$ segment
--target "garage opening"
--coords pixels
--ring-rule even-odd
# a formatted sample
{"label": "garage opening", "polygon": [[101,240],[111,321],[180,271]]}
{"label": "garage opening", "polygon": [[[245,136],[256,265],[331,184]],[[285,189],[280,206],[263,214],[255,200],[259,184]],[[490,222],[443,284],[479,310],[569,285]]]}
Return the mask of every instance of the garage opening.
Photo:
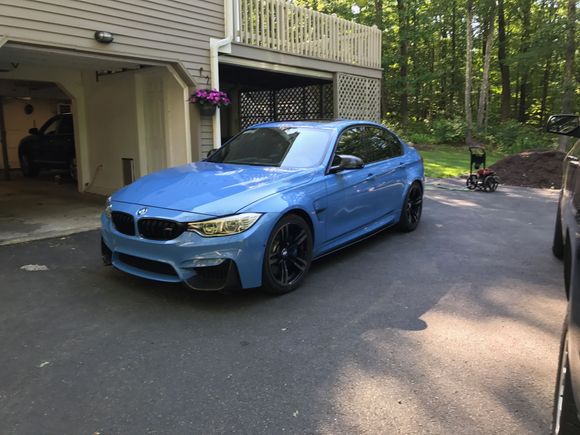
{"label": "garage opening", "polygon": [[33,239],[97,228],[105,197],[133,180],[156,170],[189,162],[192,154],[188,102],[189,86],[172,66],[161,63],[102,57],[51,49],[7,44],[0,49],[0,97],[5,140],[1,141],[7,157],[0,167],[9,167],[10,181],[0,181],[0,244],[29,238]]}

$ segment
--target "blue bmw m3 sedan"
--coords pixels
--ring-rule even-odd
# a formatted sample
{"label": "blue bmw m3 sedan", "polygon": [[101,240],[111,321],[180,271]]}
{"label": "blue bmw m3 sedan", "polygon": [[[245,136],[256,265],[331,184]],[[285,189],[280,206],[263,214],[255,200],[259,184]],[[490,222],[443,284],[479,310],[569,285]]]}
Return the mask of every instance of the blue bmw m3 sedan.
{"label": "blue bmw m3 sedan", "polygon": [[113,194],[108,200],[102,219],[102,260],[127,273],[154,280],[169,282],[182,282],[197,290],[262,287],[266,291],[279,294],[295,290],[303,281],[313,260],[395,224],[402,231],[413,231],[419,223],[422,211],[424,172],[422,159],[419,153],[382,125],[368,122],[337,120],[325,121],[275,122],[253,126],[241,132],[203,161],[152,173]]}

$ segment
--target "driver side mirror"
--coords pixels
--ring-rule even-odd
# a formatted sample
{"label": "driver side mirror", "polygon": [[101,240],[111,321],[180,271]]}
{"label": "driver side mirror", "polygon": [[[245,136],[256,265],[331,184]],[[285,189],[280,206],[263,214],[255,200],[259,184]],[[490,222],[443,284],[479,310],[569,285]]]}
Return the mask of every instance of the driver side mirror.
{"label": "driver side mirror", "polygon": [[575,115],[567,114],[561,114],[557,115],[552,115],[548,120],[546,126],[546,131],[552,133],[569,136],[573,136],[580,137],[580,117]]}
{"label": "driver side mirror", "polygon": [[30,128],[29,130],[29,134],[32,135],[38,135],[39,133],[39,132],[38,128]]}
{"label": "driver side mirror", "polygon": [[333,161],[333,165],[329,168],[329,173],[337,173],[346,170],[351,170],[360,169],[364,168],[364,163],[362,159],[358,157],[351,155],[336,155]]}

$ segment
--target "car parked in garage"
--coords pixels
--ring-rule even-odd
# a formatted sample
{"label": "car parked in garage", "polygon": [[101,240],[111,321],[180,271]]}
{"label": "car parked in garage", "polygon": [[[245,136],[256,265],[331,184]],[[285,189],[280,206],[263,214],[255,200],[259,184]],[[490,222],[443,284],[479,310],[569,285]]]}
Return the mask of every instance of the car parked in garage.
{"label": "car parked in garage", "polygon": [[413,231],[421,219],[424,175],[422,156],[382,125],[372,122],[342,121],[275,122],[247,128],[203,161],[161,171],[144,177],[112,195],[102,216],[102,251],[104,261],[123,271],[154,280],[185,283],[196,290],[220,290],[232,287],[262,287],[269,292],[279,294],[294,290],[302,283],[313,260],[387,227],[397,225],[403,231]]}
{"label": "car parked in garage", "polygon": [[[554,403],[552,433],[560,435],[569,434],[580,434],[579,403],[580,405],[580,218],[580,140],[578,140],[564,159],[563,178],[556,218],[553,247],[553,254],[564,261],[564,283],[568,306],[562,334]],[[580,117],[573,115],[554,115],[549,118],[546,128],[548,132],[580,138]]]}
{"label": "car parked in garage", "polygon": [[32,128],[29,131],[30,135],[21,140],[18,150],[21,169],[25,177],[35,177],[42,169],[60,169],[67,170],[71,177],[75,180],[77,174],[76,163],[73,118],[71,113],[66,114],[60,114],[52,117],[44,123],[40,129]]}

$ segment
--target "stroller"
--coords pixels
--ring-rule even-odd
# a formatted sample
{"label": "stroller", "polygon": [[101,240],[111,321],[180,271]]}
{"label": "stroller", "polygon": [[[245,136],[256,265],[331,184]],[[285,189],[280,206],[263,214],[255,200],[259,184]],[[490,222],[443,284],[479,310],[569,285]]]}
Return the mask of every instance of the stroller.
{"label": "stroller", "polygon": [[[499,179],[494,171],[486,167],[486,153],[484,147],[469,147],[470,155],[470,174],[466,182],[466,187],[470,190],[482,190],[486,192],[492,192],[496,191],[499,184]],[[474,174],[474,168],[476,172]]]}

